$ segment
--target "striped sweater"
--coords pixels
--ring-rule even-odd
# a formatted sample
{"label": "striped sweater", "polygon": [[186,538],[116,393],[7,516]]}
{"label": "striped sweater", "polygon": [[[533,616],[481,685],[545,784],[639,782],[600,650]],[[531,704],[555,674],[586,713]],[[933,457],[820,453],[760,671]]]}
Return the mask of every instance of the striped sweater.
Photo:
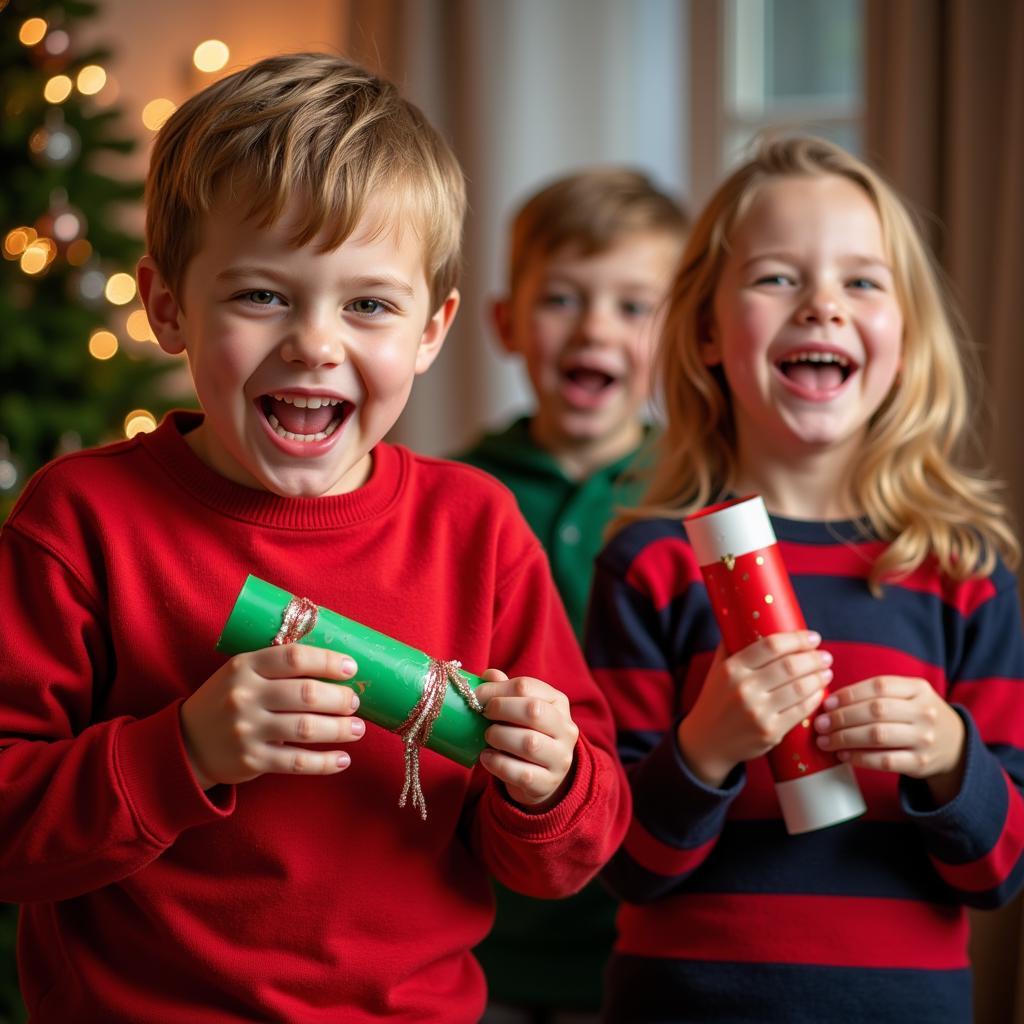
{"label": "striped sweater", "polygon": [[587,657],[616,714],[620,754],[631,780],[635,812],[624,844],[605,871],[605,880],[621,899],[619,938],[606,981],[606,1020],[614,1022],[798,1022],[888,1021],[951,1024],[972,1019],[966,906],[989,908],[1009,900],[1024,880],[1024,643],[1014,575],[1001,565],[991,577],[956,583],[929,565],[885,587],[882,599],[871,596],[865,579],[883,547],[858,524],[772,519],[804,616],[834,657],[834,689],[881,673],[923,677],[960,713],[966,724],[966,768],[960,793],[944,806],[933,805],[926,785],[892,773],[857,770],[869,811],[863,817],[825,830],[791,837],[785,832],[765,757],[737,767],[719,790],[705,786],[687,769],[675,743],[675,727],[694,702],[720,638],[697,564],[680,523],[669,520],[638,521],[615,536],[598,560],[587,629]]}

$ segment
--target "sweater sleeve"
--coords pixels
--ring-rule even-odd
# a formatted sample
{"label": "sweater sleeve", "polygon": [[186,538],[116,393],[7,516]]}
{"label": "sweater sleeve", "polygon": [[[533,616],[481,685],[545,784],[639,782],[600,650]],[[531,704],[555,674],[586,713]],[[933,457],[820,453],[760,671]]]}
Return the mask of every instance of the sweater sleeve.
{"label": "sweater sleeve", "polygon": [[1024,884],[1024,636],[1014,577],[1002,566],[991,579],[963,585],[957,614],[950,613],[950,645],[952,652],[949,700],[965,722],[965,768],[960,792],[946,804],[935,808],[925,784],[905,778],[900,781],[904,810],[922,832],[930,862],[958,900],[975,907],[990,908],[1008,902]]}
{"label": "sweater sleeve", "polygon": [[594,877],[620,843],[629,817],[629,795],[614,747],[614,731],[609,707],[589,673],[556,590],[542,549],[523,524],[522,544],[509,546],[509,553],[521,549],[497,594],[490,664],[512,675],[528,675],[541,679],[567,695],[580,736],[576,746],[569,789],[555,806],[538,814],[515,805],[501,784],[478,766],[476,772],[486,775],[472,821],[473,845],[500,883],[525,895],[543,898],[563,897],[578,890]]}
{"label": "sweater sleeve", "polygon": [[50,544],[8,522],[0,535],[0,645],[0,830],[0,900],[19,902],[73,898],[131,874],[161,854],[182,830],[230,814],[234,791],[223,790],[223,806],[214,805],[197,785],[186,760],[176,702],[148,718],[95,721],[114,662],[100,601],[84,576],[69,565]]}
{"label": "sweater sleeve", "polygon": [[730,806],[745,782],[744,768],[736,768],[720,789],[708,787],[693,775],[683,760],[676,741],[676,727],[692,700],[690,694],[700,686],[719,638],[689,547],[677,535],[660,536],[636,549],[634,528],[616,537],[598,560],[587,623],[586,654],[596,678],[610,701],[617,726],[618,749],[626,770],[633,799],[633,812],[624,843],[605,870],[603,877],[618,897],[641,904],[671,892],[704,862],[717,842]]}

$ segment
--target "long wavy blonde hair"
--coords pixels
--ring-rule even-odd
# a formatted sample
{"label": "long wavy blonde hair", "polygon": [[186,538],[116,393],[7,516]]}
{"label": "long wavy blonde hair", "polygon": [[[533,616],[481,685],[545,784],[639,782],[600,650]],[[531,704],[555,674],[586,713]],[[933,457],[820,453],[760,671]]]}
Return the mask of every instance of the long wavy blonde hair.
{"label": "long wavy blonde hair", "polygon": [[996,484],[981,473],[967,469],[964,462],[977,442],[970,427],[968,379],[979,380],[976,360],[958,315],[944,300],[940,277],[909,212],[892,188],[867,166],[836,145],[814,137],[763,139],[754,155],[721,185],[694,224],[671,294],[656,363],[666,420],[644,502],[618,516],[612,531],[637,518],[684,516],[718,498],[729,488],[736,471],[736,432],[728,389],[721,374],[705,367],[700,348],[712,319],[712,302],[734,229],[763,183],[781,177],[831,174],[848,178],[865,192],[877,210],[904,320],[901,376],[872,418],[850,479],[855,500],[878,537],[890,542],[871,570],[870,584],[876,593],[883,578],[910,573],[930,555],[955,580],[990,573],[998,553],[1015,566],[1020,552]]}

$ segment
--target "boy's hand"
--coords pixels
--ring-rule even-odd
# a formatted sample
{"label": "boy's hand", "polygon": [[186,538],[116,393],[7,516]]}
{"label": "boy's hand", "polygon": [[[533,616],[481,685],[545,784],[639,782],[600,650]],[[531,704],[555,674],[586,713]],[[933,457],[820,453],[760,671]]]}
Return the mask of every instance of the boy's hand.
{"label": "boy's hand", "polygon": [[344,750],[310,750],[301,744],[350,742],[359,739],[365,730],[363,720],[351,717],[360,702],[352,689],[322,679],[348,680],[357,669],[352,659],[327,650],[299,644],[289,644],[234,656],[182,704],[181,721],[185,744],[194,773],[202,788],[248,781],[266,772],[312,775],[334,774],[345,769],[352,759]]}
{"label": "boy's hand", "polygon": [[867,679],[843,688],[828,697],[814,722],[820,748],[835,752],[840,759],[858,766],[902,774],[927,781],[934,797],[940,803],[948,802],[959,791],[963,768],[965,727],[960,717],[926,680],[919,678],[884,675]]}
{"label": "boy's hand", "polygon": [[817,650],[822,638],[814,632],[798,631],[764,637],[728,658],[720,645],[693,708],[680,723],[677,732],[678,747],[693,773],[709,786],[719,788],[736,765],[767,753],[794,727],[818,708],[832,676],[830,653]]}
{"label": "boy's hand", "polygon": [[496,723],[488,727],[485,734],[489,747],[481,753],[480,763],[505,785],[509,795],[515,802],[535,810],[544,810],[554,805],[563,795],[580,731],[572,719],[568,697],[541,680],[524,676],[511,679],[501,670],[487,669],[481,677],[485,682],[476,688],[475,693],[484,706],[484,716]]}

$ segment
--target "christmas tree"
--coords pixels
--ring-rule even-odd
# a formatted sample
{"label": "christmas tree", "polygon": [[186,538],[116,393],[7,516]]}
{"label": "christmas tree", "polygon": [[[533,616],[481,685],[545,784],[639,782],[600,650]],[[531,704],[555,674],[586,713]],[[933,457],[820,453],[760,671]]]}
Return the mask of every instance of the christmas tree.
{"label": "christmas tree", "polygon": [[[167,408],[181,401],[167,372],[178,364],[154,346],[130,276],[143,243],[124,228],[124,206],[141,200],[142,184],[111,175],[111,163],[136,145],[119,124],[120,112],[110,100],[116,89],[107,71],[108,52],[78,44],[82,24],[97,14],[97,4],[80,0],[0,0],[0,247],[0,522],[5,517],[29,475],[55,455],[150,428]],[[24,1020],[14,966],[15,907],[0,905],[0,1024]]]}
{"label": "christmas tree", "polygon": [[0,381],[0,520],[31,473],[55,455],[149,428],[181,395],[174,395],[167,372],[178,364],[153,345],[131,274],[142,249],[142,240],[124,228],[126,207],[141,200],[142,183],[111,175],[120,154],[127,154],[137,145],[120,124],[121,112],[111,101],[117,89],[106,68],[110,53],[77,43],[82,24],[95,16],[98,5],[87,0],[0,0],[0,164],[4,187],[0,191]]}

